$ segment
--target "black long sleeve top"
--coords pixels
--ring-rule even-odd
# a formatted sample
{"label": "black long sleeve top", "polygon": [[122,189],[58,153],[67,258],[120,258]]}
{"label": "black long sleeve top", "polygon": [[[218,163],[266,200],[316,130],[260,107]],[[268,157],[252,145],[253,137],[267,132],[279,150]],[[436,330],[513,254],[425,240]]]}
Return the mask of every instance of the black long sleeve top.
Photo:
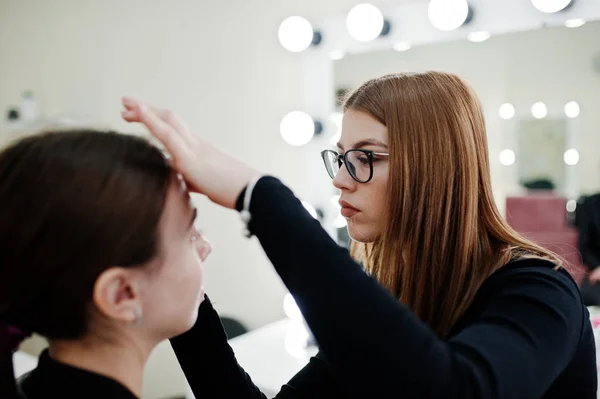
{"label": "black long sleeve top", "polygon": [[[597,378],[594,337],[587,310],[583,304],[576,284],[567,272],[544,260],[524,259],[509,263],[487,279],[478,292],[472,304],[449,338],[442,340],[425,324],[387,292],[352,259],[346,249],[339,247],[307,212],[290,190],[275,178],[267,177],[260,180],[253,191],[250,229],[256,235],[270,260],[302,311],[319,345],[320,353],[278,393],[278,399],[323,398],[434,398],[454,399],[483,398],[507,399],[596,398]],[[201,306],[197,323],[190,331],[170,341],[197,399],[212,398],[264,399],[263,395],[237,362],[211,302],[207,299]]]}

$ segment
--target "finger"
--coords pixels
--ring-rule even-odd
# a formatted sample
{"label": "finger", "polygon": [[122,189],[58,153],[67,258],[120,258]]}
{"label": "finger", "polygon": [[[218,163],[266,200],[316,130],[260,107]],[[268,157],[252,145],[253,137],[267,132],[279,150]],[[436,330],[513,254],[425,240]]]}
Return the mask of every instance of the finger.
{"label": "finger", "polygon": [[182,157],[187,151],[187,145],[178,133],[169,125],[163,121],[157,114],[147,107],[143,105],[137,105],[137,112],[140,118],[139,122],[145,125],[152,134],[155,137],[164,145],[167,150],[173,157],[175,162]]}
{"label": "finger", "polygon": [[121,114],[124,120],[125,120],[128,122],[140,122],[140,118],[137,112],[128,110],[125,110],[121,112]]}
{"label": "finger", "polygon": [[163,121],[175,129],[178,134],[190,145],[193,141],[193,136],[190,132],[186,124],[179,118],[177,114],[170,110],[164,109],[144,103],[129,97],[123,97],[122,100],[123,104],[127,110],[135,110],[137,105],[144,105],[158,116]]}

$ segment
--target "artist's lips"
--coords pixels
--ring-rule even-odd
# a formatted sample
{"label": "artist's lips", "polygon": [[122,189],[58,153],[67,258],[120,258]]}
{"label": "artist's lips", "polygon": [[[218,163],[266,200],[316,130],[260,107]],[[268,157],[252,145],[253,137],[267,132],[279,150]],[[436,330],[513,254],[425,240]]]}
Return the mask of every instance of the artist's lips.
{"label": "artist's lips", "polygon": [[360,211],[349,203],[345,201],[341,200],[339,203],[341,207],[341,215],[344,217],[349,218],[355,215],[360,212]]}

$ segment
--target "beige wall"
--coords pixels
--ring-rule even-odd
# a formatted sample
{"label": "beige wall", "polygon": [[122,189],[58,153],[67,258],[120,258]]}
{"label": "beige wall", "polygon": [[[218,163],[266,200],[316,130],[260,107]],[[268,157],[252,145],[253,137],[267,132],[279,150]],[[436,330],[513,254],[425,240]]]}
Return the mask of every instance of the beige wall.
{"label": "beige wall", "polygon": [[[18,103],[21,93],[27,89],[33,90],[39,100],[41,113],[48,118],[63,115],[86,118],[101,126],[108,126],[129,132],[136,129],[119,121],[119,96],[127,94],[178,110],[200,134],[256,166],[285,180],[300,195],[308,191],[310,180],[302,166],[307,157],[302,150],[285,145],[278,133],[279,120],[284,113],[302,107],[302,56],[283,51],[277,40],[277,25],[287,16],[297,14],[316,19],[344,12],[357,2],[353,0],[251,0],[168,0],[0,0],[0,109],[3,113],[12,104]],[[222,314],[233,315],[252,329],[283,317],[282,300],[286,291],[256,242],[242,238],[240,221],[235,213],[215,207],[198,198],[199,225],[214,244],[214,251],[206,265],[207,291]],[[186,391],[183,378],[167,343],[152,355],[145,389],[147,398],[158,398]],[[39,351],[39,343],[31,342],[30,349]]]}

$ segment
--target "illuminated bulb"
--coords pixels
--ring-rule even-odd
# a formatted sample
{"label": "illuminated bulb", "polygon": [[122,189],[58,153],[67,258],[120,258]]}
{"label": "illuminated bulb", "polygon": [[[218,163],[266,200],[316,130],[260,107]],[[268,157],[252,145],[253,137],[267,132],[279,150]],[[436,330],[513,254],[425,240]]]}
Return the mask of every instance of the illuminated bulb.
{"label": "illuminated bulb", "polygon": [[451,31],[456,29],[463,25],[469,19],[469,6],[466,0],[430,0],[428,7],[428,16],[432,25],[439,30],[444,31]]}
{"label": "illuminated bulb", "polygon": [[490,32],[486,31],[478,31],[474,32],[470,32],[467,36],[467,39],[472,42],[483,42],[489,39],[491,36]]}
{"label": "illuminated bulb", "polygon": [[564,152],[564,162],[568,165],[572,166],[576,165],[579,161],[579,154],[577,150],[575,149],[570,149]]}
{"label": "illuminated bulb", "polygon": [[295,146],[301,146],[306,144],[313,138],[315,131],[315,122],[309,115],[301,111],[293,111],[284,116],[280,124],[280,132],[283,139],[289,144]]}
{"label": "illuminated bulb", "polygon": [[570,19],[565,21],[564,26],[568,28],[577,28],[582,26],[585,25],[586,21],[583,19]]}
{"label": "illuminated bulb", "polygon": [[547,107],[543,102],[537,102],[532,105],[531,112],[533,117],[537,119],[542,119],[546,117],[548,112]]}
{"label": "illuminated bulb", "polygon": [[342,50],[332,50],[330,54],[330,58],[333,60],[339,60],[345,57],[345,52]]}
{"label": "illuminated bulb", "polygon": [[347,221],[340,213],[336,218],[333,223],[335,228],[343,228],[347,226]]}
{"label": "illuminated bulb", "polygon": [[579,116],[580,112],[580,108],[577,102],[573,101],[570,101],[565,105],[564,110],[566,116],[570,118],[575,118]]}
{"label": "illuminated bulb", "polygon": [[499,155],[499,160],[502,165],[507,166],[514,164],[516,157],[514,151],[510,149],[504,149]]}
{"label": "illuminated bulb", "polygon": [[330,200],[331,204],[338,209],[341,208],[339,204],[340,196],[341,195],[335,195],[330,198]]}
{"label": "illuminated bulb", "polygon": [[356,5],[350,10],[346,18],[346,26],[348,31],[353,38],[358,41],[363,42],[371,41],[380,36],[384,27],[384,18],[380,10],[372,4],[366,3]]}
{"label": "illuminated bulb", "polygon": [[301,202],[304,207],[309,213],[313,218],[318,219],[318,215],[316,209],[309,203],[305,201],[301,201]]}
{"label": "illuminated bulb", "polygon": [[284,311],[287,317],[296,322],[303,323],[303,318],[302,314],[295,301],[292,295],[289,293],[285,295],[283,303]]}
{"label": "illuminated bulb", "polygon": [[509,103],[503,103],[499,108],[498,112],[500,117],[505,120],[509,120],[513,118],[515,115],[515,109],[513,105]]}
{"label": "illuminated bulb", "polygon": [[573,0],[530,0],[535,8],[544,13],[555,13],[563,10],[571,4]]}
{"label": "illuminated bulb", "polygon": [[287,18],[280,24],[278,32],[279,40],[282,46],[287,50],[293,52],[300,52],[309,48],[313,41],[314,33],[311,23],[303,17],[297,16],[292,16]]}
{"label": "illuminated bulb", "polygon": [[337,144],[341,138],[342,124],[343,114],[340,112],[336,112],[331,115],[330,118],[335,127],[335,129],[334,133],[330,139],[330,144],[333,146],[337,146]]}
{"label": "illuminated bulb", "polygon": [[401,52],[409,50],[411,48],[411,44],[409,42],[401,41],[402,42],[398,42],[393,45],[393,49],[396,51]]}

